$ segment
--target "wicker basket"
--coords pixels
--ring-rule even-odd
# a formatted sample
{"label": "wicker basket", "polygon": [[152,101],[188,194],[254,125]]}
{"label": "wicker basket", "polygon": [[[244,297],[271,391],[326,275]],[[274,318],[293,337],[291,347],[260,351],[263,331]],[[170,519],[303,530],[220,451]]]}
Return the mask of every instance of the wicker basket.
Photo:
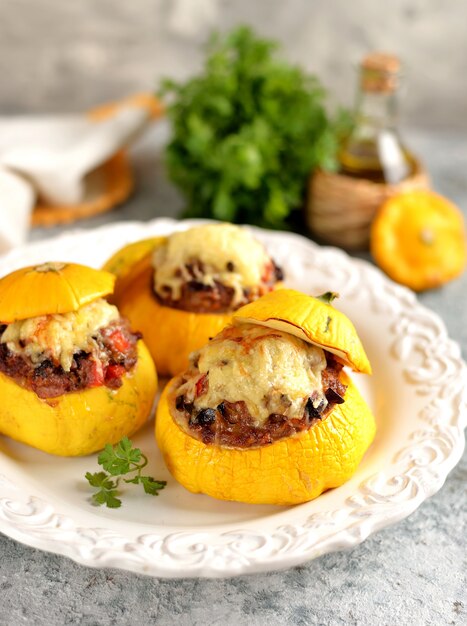
{"label": "wicker basket", "polygon": [[386,199],[400,192],[429,187],[429,178],[423,166],[417,160],[414,172],[411,176],[400,183],[395,185],[384,184],[350,177],[344,175],[319,171],[310,179],[306,215],[307,224],[312,234],[324,242],[350,250],[368,250],[370,225],[377,210]]}
{"label": "wicker basket", "polygon": [[[31,220],[32,226],[51,226],[65,224],[100,214],[111,210],[127,199],[134,189],[134,181],[129,158],[126,150],[121,150],[87,176],[89,189],[87,196],[79,205],[63,206],[51,205],[40,200],[34,209]],[[147,110],[150,119],[155,120],[161,117],[163,113],[163,106],[154,95],[146,93],[138,93],[118,102],[104,104],[89,111],[86,116],[97,122],[105,120],[114,115],[121,106],[133,105]]]}

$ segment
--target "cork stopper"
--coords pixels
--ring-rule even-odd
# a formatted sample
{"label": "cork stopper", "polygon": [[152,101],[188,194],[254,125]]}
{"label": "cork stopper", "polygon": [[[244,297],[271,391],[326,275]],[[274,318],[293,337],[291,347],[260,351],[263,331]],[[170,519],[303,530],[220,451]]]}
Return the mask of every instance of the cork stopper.
{"label": "cork stopper", "polygon": [[361,87],[364,91],[371,92],[392,92],[397,89],[401,65],[397,56],[390,54],[378,52],[372,52],[363,58],[361,64]]}

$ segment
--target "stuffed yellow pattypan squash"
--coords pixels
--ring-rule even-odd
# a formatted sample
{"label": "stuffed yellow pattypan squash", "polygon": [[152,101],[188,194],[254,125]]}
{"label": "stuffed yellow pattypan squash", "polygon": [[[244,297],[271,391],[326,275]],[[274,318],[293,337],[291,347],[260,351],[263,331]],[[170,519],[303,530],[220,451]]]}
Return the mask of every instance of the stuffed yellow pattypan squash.
{"label": "stuffed yellow pattypan squash", "polygon": [[284,289],[275,291],[235,312],[232,323],[191,356],[191,367],[169,382],[159,403],[156,420],[156,438],[170,472],[188,490],[221,499],[252,503],[291,505],[311,500],[326,490],[341,485],[352,476],[374,437],[376,420],[343,366],[349,366],[357,372],[370,373],[371,368],[362,345],[350,320],[330,304],[292,290]]}
{"label": "stuffed yellow pattypan squash", "polygon": [[278,287],[283,274],[261,244],[246,229],[230,224],[217,223],[198,226],[164,237],[154,238],[131,244],[118,251],[105,265],[104,269],[115,273],[117,278],[113,301],[137,329],[141,330],[160,375],[175,375],[187,367],[189,354],[200,347],[231,321],[232,313],[243,305]]}
{"label": "stuffed yellow pattypan squash", "polygon": [[112,293],[115,278],[112,274],[73,263],[51,263],[20,269],[0,279],[0,433],[49,453],[65,456],[85,455],[103,448],[106,443],[116,443],[125,435],[130,435],[143,425],[150,414],[157,386],[157,375],[150,355],[139,334],[132,331],[115,306],[103,299]]}

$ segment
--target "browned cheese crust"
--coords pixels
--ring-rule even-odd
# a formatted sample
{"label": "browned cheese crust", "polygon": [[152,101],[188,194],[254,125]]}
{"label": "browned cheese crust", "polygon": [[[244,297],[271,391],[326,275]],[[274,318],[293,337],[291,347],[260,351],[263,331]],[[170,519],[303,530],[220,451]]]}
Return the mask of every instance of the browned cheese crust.
{"label": "browned cheese crust", "polygon": [[[312,397],[307,401],[304,414],[293,418],[277,413],[270,414],[263,426],[256,426],[244,401],[223,402],[216,406],[196,412],[192,402],[187,402],[184,396],[177,394],[177,389],[188,379],[182,377],[174,390],[171,400],[171,408],[186,431],[207,444],[214,444],[235,448],[247,448],[267,445],[284,438],[292,436],[311,427],[328,416],[335,405],[345,402],[346,386],[340,380],[339,376],[343,366],[330,353],[326,352],[327,365],[322,374],[323,391],[326,401],[315,408]],[[209,384],[209,375],[206,375],[197,386],[198,395],[204,394]]]}
{"label": "browned cheese crust", "polygon": [[[168,286],[163,297],[153,291],[154,295],[162,305],[195,313],[222,313],[234,310],[271,291],[278,281],[282,281],[283,275],[281,268],[272,261],[265,268],[261,283],[256,290],[245,288],[243,292],[243,299],[234,305],[235,292],[233,288],[225,285],[218,281],[214,281],[214,286],[206,285],[197,278],[204,273],[205,269],[201,261],[184,266],[192,279],[182,283],[180,297],[173,299],[171,290]],[[232,262],[226,269],[230,271],[236,271]]]}

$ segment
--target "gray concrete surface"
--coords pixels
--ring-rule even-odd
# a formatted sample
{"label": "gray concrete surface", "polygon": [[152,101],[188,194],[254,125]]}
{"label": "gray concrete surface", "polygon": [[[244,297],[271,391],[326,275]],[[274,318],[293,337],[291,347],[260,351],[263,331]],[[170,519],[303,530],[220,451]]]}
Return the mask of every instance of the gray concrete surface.
{"label": "gray concrete surface", "polygon": [[[76,564],[66,558],[41,552],[0,536],[0,625],[59,626],[63,624],[98,625],[150,624],[186,626],[211,624],[261,626],[311,625],[338,626],[364,625],[369,626],[460,626],[467,623],[467,498],[467,453],[463,459],[450,475],[441,491],[425,503],[409,518],[374,535],[352,551],[326,555],[304,566],[286,571],[224,580],[157,580],[115,570],[92,570]],[[180,197],[165,179],[157,149],[159,130],[139,144],[133,154],[139,185],[138,193],[130,202],[109,216],[83,222],[82,227],[91,228],[109,219],[147,219],[160,215],[175,215],[182,205]],[[454,200],[467,213],[467,135],[407,132],[408,142],[427,162],[436,188]],[[440,289],[420,296],[421,301],[443,317],[452,337],[461,344],[465,359],[467,351],[467,273],[461,278]],[[40,239],[56,230],[40,230],[32,232],[32,239]]]}
{"label": "gray concrete surface", "polygon": [[283,45],[283,55],[317,74],[340,102],[350,103],[353,98],[355,77],[352,67],[362,55],[372,49],[382,49],[398,53],[405,63],[408,87],[404,107],[407,120],[411,125],[467,127],[467,83],[465,76],[467,53],[467,3],[463,0],[393,0],[386,2],[367,0],[179,0],[81,0],[77,1],[43,0],[0,0],[0,113],[59,111],[74,111],[136,91],[153,89],[162,76],[186,77],[199,69],[202,57],[201,46],[213,28],[225,30],[239,23],[251,23],[261,34],[277,38]]}

